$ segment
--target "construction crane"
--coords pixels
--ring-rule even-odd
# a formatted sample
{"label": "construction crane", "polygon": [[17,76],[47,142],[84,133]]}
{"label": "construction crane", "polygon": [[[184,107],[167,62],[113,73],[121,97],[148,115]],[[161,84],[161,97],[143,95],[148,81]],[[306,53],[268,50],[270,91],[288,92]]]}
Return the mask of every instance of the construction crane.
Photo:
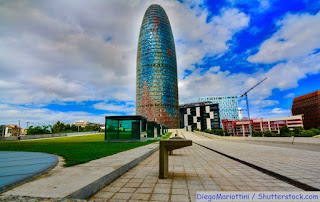
{"label": "construction crane", "polygon": [[252,136],[252,128],[250,118],[249,108],[248,99],[248,95],[247,97],[248,92],[249,92],[259,85],[264,81],[268,78],[267,77],[265,78],[252,87],[239,97],[247,96],[246,97],[246,102],[248,115],[249,125],[250,136]]}
{"label": "construction crane", "polygon": [[26,122],[27,124],[27,130],[28,128],[29,123],[33,124],[35,122]]}

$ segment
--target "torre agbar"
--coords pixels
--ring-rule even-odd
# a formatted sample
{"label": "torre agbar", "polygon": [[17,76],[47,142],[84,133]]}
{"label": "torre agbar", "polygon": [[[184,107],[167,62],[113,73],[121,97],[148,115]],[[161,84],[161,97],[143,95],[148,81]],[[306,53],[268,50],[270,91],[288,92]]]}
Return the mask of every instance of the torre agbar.
{"label": "torre agbar", "polygon": [[179,128],[179,115],[178,94],[177,71],[177,65],[174,40],[169,20],[164,9],[160,6],[154,4],[149,7],[145,13],[140,30],[137,53],[136,84],[136,114],[146,117],[148,121],[155,121],[160,124],[163,124],[170,128]]}

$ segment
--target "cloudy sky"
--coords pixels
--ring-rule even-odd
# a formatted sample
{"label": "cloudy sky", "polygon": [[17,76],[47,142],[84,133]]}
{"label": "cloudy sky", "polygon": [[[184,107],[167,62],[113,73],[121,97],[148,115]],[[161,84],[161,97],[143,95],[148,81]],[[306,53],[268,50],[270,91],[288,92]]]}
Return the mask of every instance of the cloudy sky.
{"label": "cloudy sky", "polygon": [[[59,120],[69,124],[79,120],[86,120],[103,124],[105,115],[131,115],[135,113],[135,87],[136,53],[139,30],[144,13],[148,6],[154,3],[160,4],[166,11],[170,21],[175,39],[178,65],[179,95],[180,103],[197,102],[200,96],[221,95],[240,95],[263,78],[268,77],[266,81],[249,93],[250,112],[252,117],[273,117],[291,115],[290,110],[293,98],[320,89],[320,3],[316,0],[251,0],[180,1],[116,0],[60,0],[48,1],[0,0],[0,124],[17,124],[20,119],[23,128],[28,123],[33,125],[52,124]],[[239,106],[245,108],[245,100],[239,99]]]}

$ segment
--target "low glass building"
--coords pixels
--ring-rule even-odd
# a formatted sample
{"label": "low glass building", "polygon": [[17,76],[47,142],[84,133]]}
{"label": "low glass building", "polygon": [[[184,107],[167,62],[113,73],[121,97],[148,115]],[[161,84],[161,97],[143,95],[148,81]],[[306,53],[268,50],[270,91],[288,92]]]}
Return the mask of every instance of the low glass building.
{"label": "low glass building", "polygon": [[141,116],[106,116],[105,119],[105,141],[142,141],[146,140],[147,134],[147,120],[145,117]]}
{"label": "low glass building", "polygon": [[157,136],[157,123],[152,121],[151,122],[147,122],[147,137],[150,138],[156,138]]}

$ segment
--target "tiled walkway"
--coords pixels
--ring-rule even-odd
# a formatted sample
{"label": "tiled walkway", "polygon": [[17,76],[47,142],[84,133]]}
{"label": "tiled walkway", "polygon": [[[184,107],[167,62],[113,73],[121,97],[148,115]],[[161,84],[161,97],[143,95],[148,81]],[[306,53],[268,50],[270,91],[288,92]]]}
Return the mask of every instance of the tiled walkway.
{"label": "tiled walkway", "polygon": [[193,146],[175,150],[173,155],[169,157],[169,179],[158,179],[159,167],[158,162],[158,151],[140,163],[134,168],[94,195],[91,200],[128,201],[195,201],[195,196],[197,191],[302,191],[291,185],[264,174],[249,167],[220,155],[214,152],[194,144]]}
{"label": "tiled walkway", "polygon": [[316,151],[308,151],[289,148],[268,146],[266,145],[250,144],[239,141],[229,141],[206,139],[208,138],[193,133],[184,131],[183,134],[187,139],[190,139],[215,150],[229,155],[253,164],[282,175],[314,187],[320,189],[320,152]]}

